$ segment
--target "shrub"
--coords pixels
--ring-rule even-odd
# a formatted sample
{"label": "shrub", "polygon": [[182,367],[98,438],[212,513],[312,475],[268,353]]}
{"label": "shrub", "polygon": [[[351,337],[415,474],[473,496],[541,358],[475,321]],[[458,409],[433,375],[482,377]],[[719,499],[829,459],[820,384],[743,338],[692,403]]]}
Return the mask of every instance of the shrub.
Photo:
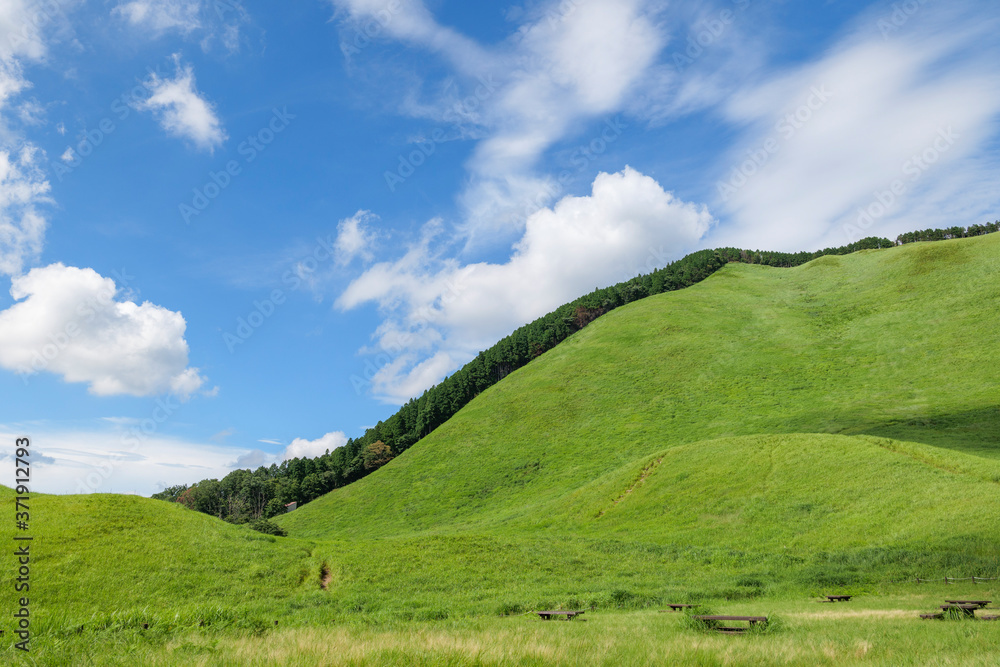
{"label": "shrub", "polygon": [[525,609],[522,604],[515,602],[504,602],[499,605],[497,609],[497,615],[504,616],[516,615],[524,613]]}
{"label": "shrub", "polygon": [[283,536],[287,536],[287,531],[277,524],[266,519],[260,519],[249,523],[249,527],[256,531],[270,535]]}

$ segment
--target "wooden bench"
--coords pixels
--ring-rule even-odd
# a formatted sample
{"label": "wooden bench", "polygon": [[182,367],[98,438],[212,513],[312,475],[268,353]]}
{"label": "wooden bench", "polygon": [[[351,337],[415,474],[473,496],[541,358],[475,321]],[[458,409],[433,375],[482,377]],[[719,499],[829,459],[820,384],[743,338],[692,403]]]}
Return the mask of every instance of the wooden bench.
{"label": "wooden bench", "polygon": [[850,601],[853,596],[851,595],[826,595],[827,600],[830,602],[846,601]]}
{"label": "wooden bench", "polygon": [[586,612],[583,610],[570,610],[568,611],[535,611],[534,613],[538,614],[543,620],[549,620],[554,616],[565,616],[567,620],[571,620],[576,616]]}
{"label": "wooden bench", "polygon": [[[705,622],[718,632],[726,634],[740,634],[759,624],[766,626],[768,621],[767,617],[755,616],[714,615],[695,615],[694,618]],[[747,622],[748,626],[719,626],[718,621],[738,621]]]}
{"label": "wooden bench", "polygon": [[[670,607],[670,611],[678,611],[682,609],[689,608],[694,608],[700,605],[695,604],[671,603],[668,603],[667,607]],[[666,610],[660,610],[665,612]]]}

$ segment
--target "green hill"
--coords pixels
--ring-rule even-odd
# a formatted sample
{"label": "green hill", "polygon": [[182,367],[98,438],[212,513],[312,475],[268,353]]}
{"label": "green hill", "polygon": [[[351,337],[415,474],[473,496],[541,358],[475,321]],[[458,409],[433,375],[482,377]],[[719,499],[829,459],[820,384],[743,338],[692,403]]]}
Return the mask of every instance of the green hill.
{"label": "green hill", "polygon": [[[240,526],[234,526],[174,504],[133,496],[105,494],[60,496],[31,493],[31,561],[29,598],[35,601],[35,631],[42,632],[83,624],[93,627],[113,627],[126,618],[144,618],[148,621],[178,614],[178,620],[206,619],[226,623],[239,623],[239,608],[251,603],[288,598],[311,572],[309,557],[311,547],[295,540],[265,535]],[[14,591],[15,568],[3,568],[0,585],[5,591]],[[5,521],[0,529],[0,540],[13,545],[13,521]],[[13,490],[0,486],[0,502],[13,513]],[[3,609],[14,602],[13,593],[3,599]]]}
{"label": "green hill", "polygon": [[[33,630],[43,642],[42,665],[163,651],[181,663],[189,639],[201,657],[213,655],[213,627],[260,635],[276,621],[299,627],[355,619],[364,624],[483,615],[557,606],[644,607],[672,601],[774,599],[827,589],[874,590],[888,580],[912,577],[1000,575],[1000,382],[1000,234],[821,258],[793,270],[733,263],[693,287],[640,300],[600,318],[475,398],[449,421],[372,475],[275,519],[290,531],[288,539],[265,536],[168,502],[124,496],[32,496]],[[0,523],[0,539],[12,544],[12,521]],[[0,500],[13,511],[12,491],[0,486]],[[0,587],[12,591],[13,569],[0,576]],[[0,604],[5,615],[13,601],[9,594]]]}
{"label": "green hill", "polygon": [[[784,529],[810,531],[817,515],[836,513],[840,521],[798,544],[804,550],[849,548],[865,543],[846,528],[878,520],[867,530],[888,545],[943,538],[935,512],[944,520],[967,484],[986,503],[1000,474],[1000,404],[996,393],[1000,372],[1000,234],[822,258],[792,270],[733,263],[692,288],[648,298],[608,314],[476,398],[447,423],[378,472],[278,519],[294,535],[315,538],[418,536],[476,531],[606,536],[609,522],[595,513],[627,492],[645,465],[663,459],[633,498],[614,506],[616,531],[635,539],[708,544],[721,537],[716,520],[696,522],[680,532],[673,518],[649,519],[661,510],[643,503],[678,488],[679,480],[702,479],[701,498],[693,489],[676,499],[691,515],[708,514],[721,495],[734,505],[772,505],[774,499],[757,493],[733,496],[729,485],[748,489],[800,450],[815,454],[798,461],[791,477],[774,480],[773,497],[795,500],[772,517],[776,534],[759,545],[771,549]],[[746,439],[718,440],[742,435],[864,434],[921,444],[876,446],[871,438],[850,440],[803,436],[773,439],[772,457],[748,456]],[[918,473],[937,475],[942,469],[977,473],[955,472],[954,488],[945,494]],[[993,542],[1000,536],[988,522],[956,528],[955,535],[978,535]],[[897,508],[900,530],[886,530],[882,510],[865,510],[865,503]],[[886,487],[851,482],[864,470],[877,470]],[[729,529],[743,529],[747,515],[726,512]],[[841,507],[826,495],[830,488],[857,501]],[[809,480],[802,489],[784,488],[793,479]],[[913,507],[928,506],[931,514],[912,515]],[[795,505],[816,509],[788,514]]]}

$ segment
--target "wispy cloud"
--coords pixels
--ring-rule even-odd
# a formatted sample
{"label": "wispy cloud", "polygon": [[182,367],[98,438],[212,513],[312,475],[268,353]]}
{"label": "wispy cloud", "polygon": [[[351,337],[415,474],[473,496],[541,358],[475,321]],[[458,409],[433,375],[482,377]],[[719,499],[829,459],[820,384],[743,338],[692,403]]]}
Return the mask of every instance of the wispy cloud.
{"label": "wispy cloud", "polygon": [[[89,430],[60,430],[36,425],[32,430],[33,456],[39,455],[37,479],[32,483],[32,489],[42,493],[55,493],[59,494],[100,492],[133,493],[147,496],[171,485],[209,478],[222,478],[231,471],[234,454],[244,454],[248,451],[166,436],[155,435],[146,438],[137,446],[130,445],[128,436],[122,438],[123,430],[116,428]],[[12,441],[21,434],[3,433],[3,437]]]}
{"label": "wispy cloud", "polygon": [[878,13],[867,13],[832,49],[817,60],[769,75],[760,83],[737,91],[723,107],[727,119],[745,130],[719,168],[716,203],[729,222],[718,231],[718,243],[793,249],[846,243],[852,236],[893,235],[908,229],[969,223],[993,211],[1000,198],[994,190],[977,185],[1000,177],[1000,162],[987,148],[995,137],[1000,110],[1000,49],[992,37],[1000,26],[999,19],[959,8],[927,5],[902,28],[887,35],[878,28]]}
{"label": "wispy cloud", "polygon": [[37,150],[29,144],[16,155],[0,149],[0,274],[19,275],[27,265],[36,260],[41,253],[48,222],[39,209],[39,205],[50,202],[49,194],[50,186],[36,161]]}
{"label": "wispy cloud", "polygon": [[120,16],[135,26],[145,28],[157,33],[174,30],[186,33],[201,28],[200,11],[201,0],[134,0],[119,4],[114,8],[113,13]]}
{"label": "wispy cloud", "polygon": [[385,34],[442,55],[455,71],[455,79],[431,100],[420,100],[410,91],[400,102],[400,110],[419,117],[430,118],[460,129],[459,136],[482,136],[468,163],[468,184],[458,197],[464,213],[458,229],[470,245],[480,245],[521,232],[529,212],[556,200],[561,193],[559,182],[537,170],[539,159],[555,144],[578,130],[581,124],[614,112],[626,105],[628,92],[640,81],[667,40],[657,24],[660,8],[642,0],[589,0],[585,2],[548,3],[548,12],[536,12],[505,42],[489,49],[437,22],[421,1],[403,3],[398,13],[387,12],[384,3],[368,0],[333,0],[354,20],[380,22]]}
{"label": "wispy cloud", "polygon": [[129,0],[118,4],[111,9],[112,16],[122,21],[137,34],[147,38],[159,38],[169,34],[180,35],[188,40],[196,40],[204,51],[210,51],[217,43],[230,54],[239,53],[245,41],[245,29],[251,24],[251,20],[241,0]]}
{"label": "wispy cloud", "polygon": [[336,263],[343,266],[357,258],[370,262],[373,257],[372,249],[377,236],[375,232],[370,229],[370,223],[378,218],[369,211],[361,210],[351,217],[340,221],[337,228],[337,236],[335,241]]}

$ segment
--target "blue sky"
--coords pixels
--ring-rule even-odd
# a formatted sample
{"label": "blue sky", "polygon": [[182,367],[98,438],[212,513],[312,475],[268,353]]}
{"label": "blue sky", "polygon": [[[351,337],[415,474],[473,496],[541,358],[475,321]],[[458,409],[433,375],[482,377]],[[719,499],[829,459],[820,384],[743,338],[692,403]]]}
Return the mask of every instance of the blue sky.
{"label": "blue sky", "polygon": [[518,326],[583,293],[653,269],[698,248],[726,245],[783,250],[812,249],[921,228],[971,224],[997,218],[1000,10],[992,2],[825,2],[582,0],[471,3],[446,0],[304,0],[294,3],[246,3],[235,0],[4,0],[0,7],[0,344],[0,437],[32,436],[38,455],[34,481],[37,491],[143,493],[342,445]]}

